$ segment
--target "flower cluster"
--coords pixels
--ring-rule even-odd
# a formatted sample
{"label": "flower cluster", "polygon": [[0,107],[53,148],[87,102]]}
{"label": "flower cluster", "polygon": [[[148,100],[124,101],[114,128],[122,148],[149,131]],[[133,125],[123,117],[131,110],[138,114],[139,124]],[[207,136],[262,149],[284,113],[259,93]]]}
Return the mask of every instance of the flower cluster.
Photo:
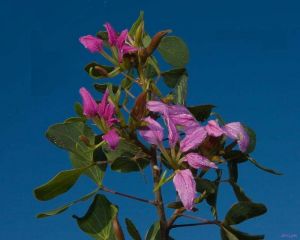
{"label": "flower cluster", "polygon": [[113,103],[109,102],[108,98],[109,96],[109,92],[107,88],[100,103],[97,103],[96,101],[88,91],[87,89],[81,87],[80,91],[83,101],[83,113],[86,117],[94,120],[94,121],[105,134],[101,138],[108,143],[111,149],[115,149],[118,145],[120,139],[117,130],[112,126],[119,121],[115,116],[115,108]]}
{"label": "flower cluster", "polygon": [[[192,173],[189,168],[187,169],[182,169],[181,162],[187,162],[190,167],[196,169],[201,169],[218,168],[216,164],[197,151],[197,149],[208,136],[215,137],[226,136],[238,142],[241,151],[246,151],[249,141],[249,137],[241,123],[237,122],[229,123],[222,127],[218,123],[216,120],[212,120],[208,121],[207,125],[203,126],[197,121],[187,108],[181,105],[168,105],[160,101],[149,101],[147,104],[147,108],[152,112],[160,113],[168,130],[168,139],[172,157],[166,151],[163,145],[164,130],[158,121],[150,117],[143,119],[148,125],[140,130],[140,134],[148,143],[157,145],[163,154],[170,162],[176,171],[173,181],[177,192],[185,208],[189,210],[193,209],[193,205],[196,194],[196,184]],[[180,136],[180,131],[185,135],[181,140]],[[177,143],[179,146],[178,152],[176,154],[176,147]]]}
{"label": "flower cluster", "polygon": [[[123,60],[124,55],[138,51],[138,48],[134,47],[129,35],[128,34],[128,30],[126,29],[124,30],[118,35],[114,28],[108,23],[107,23],[103,25],[106,29],[108,37],[108,42],[111,47],[113,52],[117,51],[118,62],[119,60],[120,64]],[[79,40],[85,48],[86,48],[92,53],[100,52],[101,54],[103,51],[103,40],[97,37],[91,35],[85,35],[87,36],[82,36]]]}

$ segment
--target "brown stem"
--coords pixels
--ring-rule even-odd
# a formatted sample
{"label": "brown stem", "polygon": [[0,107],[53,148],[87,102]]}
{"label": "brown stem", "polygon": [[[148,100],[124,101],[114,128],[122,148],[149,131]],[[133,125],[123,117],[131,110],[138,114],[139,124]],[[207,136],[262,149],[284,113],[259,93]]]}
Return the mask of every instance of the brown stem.
{"label": "brown stem", "polygon": [[146,199],[141,198],[131,195],[130,195],[123,193],[118,192],[107,188],[103,186],[102,187],[101,185],[100,190],[111,193],[117,195],[121,196],[135,200],[146,203],[153,205],[157,205],[156,201],[154,201]]}
{"label": "brown stem", "polygon": [[181,215],[185,210],[185,209],[183,206],[182,208],[176,209],[173,214],[168,221],[167,226],[168,226],[168,230],[171,230],[169,229],[173,228],[174,224],[173,226],[174,223]]}
{"label": "brown stem", "polygon": [[[157,215],[158,213],[160,224],[160,228],[161,240],[168,240],[168,230],[167,223],[164,206],[162,194],[160,187],[159,189],[155,191],[155,198],[157,205],[156,204],[157,211]],[[155,147],[153,147],[151,148],[152,152],[152,156],[151,161],[152,172],[154,184],[154,189],[158,185],[160,180],[161,172],[157,165],[156,151]]]}
{"label": "brown stem", "polygon": [[199,223],[183,224],[176,224],[171,226],[171,228],[187,227],[192,226],[198,226],[202,225],[217,224],[218,226],[219,222],[215,221],[208,221],[206,222]]}

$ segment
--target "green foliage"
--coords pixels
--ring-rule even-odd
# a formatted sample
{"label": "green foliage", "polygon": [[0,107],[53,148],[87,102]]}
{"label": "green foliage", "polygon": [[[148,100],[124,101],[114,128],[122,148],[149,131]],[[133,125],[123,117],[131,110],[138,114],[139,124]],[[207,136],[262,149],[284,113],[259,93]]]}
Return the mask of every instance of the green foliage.
{"label": "green foliage", "polygon": [[264,171],[268,172],[275,175],[282,175],[282,173],[276,171],[269,168],[265,167],[260,164],[255,160],[253,158],[249,158],[249,161],[257,167]]}
{"label": "green foliage", "polygon": [[117,216],[118,211],[117,207],[110,203],[104,195],[97,194],[95,197],[93,202],[89,208],[86,214],[82,217],[73,216],[77,221],[77,223],[80,229],[91,236],[96,239],[109,240],[116,240],[113,230],[113,226],[112,226],[114,218]]}
{"label": "green foliage", "polygon": [[49,181],[43,185],[39,187],[34,190],[35,197],[40,200],[45,201],[52,199],[68,191],[77,181],[80,176],[86,169],[90,167],[91,166],[87,166],[87,167],[78,168],[70,170],[63,171],[59,173]]}
{"label": "green foliage", "polygon": [[174,98],[174,103],[184,105],[186,100],[187,92],[187,87],[188,75],[186,74],[182,74],[175,87],[174,88],[173,92]]}
{"label": "green foliage", "polygon": [[162,72],[161,75],[162,76],[165,83],[169,88],[175,88],[180,82],[182,78],[186,77],[187,73],[186,69],[184,68],[177,68],[164,72]]}
{"label": "green foliage", "polygon": [[247,201],[242,201],[244,202],[239,202],[233,205],[227,213],[225,218],[225,222],[223,222],[227,225],[233,225],[238,224],[242,222],[251,218],[253,218],[263,214],[266,213],[267,209],[263,204],[255,203]]}
{"label": "green foliage", "polygon": [[160,223],[158,222],[156,222],[152,224],[148,231],[146,235],[146,240],[160,240]]}
{"label": "green foliage", "polygon": [[139,171],[143,169],[149,164],[149,160],[147,156],[142,150],[141,148],[134,144],[128,141],[121,140],[116,150],[111,150],[107,145],[103,146],[103,150],[105,154],[107,159],[111,164],[111,168],[112,170],[124,173]]}
{"label": "green foliage", "polygon": [[[70,157],[72,165],[76,168],[80,168],[88,166],[94,163],[93,156],[93,151],[84,142],[80,140],[80,137],[83,136],[88,140],[90,144],[94,144],[95,140],[95,137],[91,129],[81,122],[72,122],[70,123],[62,123],[54,125],[49,128],[46,133],[47,138],[53,143],[59,147],[68,150],[70,153]],[[93,180],[100,186],[104,175],[104,171],[97,166],[93,166],[84,172],[88,176]]]}
{"label": "green foliage", "polygon": [[216,106],[212,105],[201,105],[197,106],[192,106],[188,107],[189,111],[192,113],[197,120],[202,122],[208,119],[212,111],[212,109]]}
{"label": "green foliage", "polygon": [[222,240],[262,240],[264,239],[264,235],[250,235],[246,233],[240,231],[236,229],[231,226],[224,226],[224,224],[221,228],[221,236]]}
{"label": "green foliage", "polygon": [[65,211],[72,206],[80,202],[82,202],[86,201],[95,195],[99,190],[98,187],[97,189],[86,195],[82,197],[81,198],[64,205],[64,206],[59,207],[53,210],[43,212],[38,214],[37,217],[38,218],[43,218],[57,215],[64,212]]}
{"label": "green foliage", "polygon": [[125,221],[128,233],[129,233],[133,240],[142,240],[142,239],[137,229],[133,223],[130,219],[126,218]]}
{"label": "green foliage", "polygon": [[[108,83],[100,83],[102,84],[97,83],[95,85],[94,83],[94,88],[98,91],[102,93],[104,93],[108,87],[108,86],[112,84]],[[119,87],[115,85],[112,85],[113,93],[116,93],[117,92]]]}
{"label": "green foliage", "polygon": [[185,67],[189,60],[189,52],[188,48],[182,39],[178,37],[174,36],[167,36],[162,39],[158,48],[158,50],[162,56],[165,61],[172,66],[180,68],[181,67]]}
{"label": "green foliage", "polygon": [[95,62],[92,62],[85,66],[85,71],[94,79],[99,79],[109,77],[115,77],[119,72],[119,70],[114,67],[110,66],[102,65]]}
{"label": "green foliage", "polygon": [[238,184],[233,181],[230,181],[230,183],[232,187],[234,192],[237,199],[237,200],[242,201],[250,201],[251,203],[251,199],[245,194],[243,190]]}
{"label": "green foliage", "polygon": [[75,153],[85,148],[85,144],[79,140],[79,136],[84,136],[88,139],[90,143],[94,143],[94,135],[91,129],[81,122],[74,122],[72,123],[61,123],[53,125],[49,127],[46,133],[46,137],[53,143],[57,146],[59,147]]}
{"label": "green foliage", "polygon": [[134,23],[129,31],[130,36],[132,36],[132,38],[135,34],[137,30],[140,25],[144,20],[144,12],[142,11],[140,11],[140,14],[138,18]]}

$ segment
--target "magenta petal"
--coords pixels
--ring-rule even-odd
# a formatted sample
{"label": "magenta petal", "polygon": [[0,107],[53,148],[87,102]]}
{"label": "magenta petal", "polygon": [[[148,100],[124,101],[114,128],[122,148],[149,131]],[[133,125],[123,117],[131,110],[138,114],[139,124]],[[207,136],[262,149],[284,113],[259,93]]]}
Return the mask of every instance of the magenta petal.
{"label": "magenta petal", "polygon": [[168,136],[170,148],[171,147],[173,148],[176,144],[179,139],[179,136],[176,126],[170,118],[171,117],[168,116],[164,117],[164,119],[166,123],[168,130]]}
{"label": "magenta petal", "polygon": [[122,47],[118,49],[118,61],[121,63],[123,60],[123,56],[128,53],[132,53],[137,51],[139,49],[132,46],[127,45],[123,45]]}
{"label": "magenta petal", "polygon": [[233,123],[226,124],[223,129],[225,133],[226,136],[234,140],[237,140],[238,143],[241,151],[245,153],[247,149],[249,144],[249,137],[246,131],[240,122],[231,122]]}
{"label": "magenta petal", "polygon": [[164,130],[160,124],[156,121],[150,117],[148,117],[143,120],[149,124],[147,126],[140,129],[139,132],[142,137],[149,143],[152,144],[157,145],[161,144],[161,143],[163,139],[163,130]]}
{"label": "magenta petal", "polygon": [[148,101],[147,104],[148,111],[149,110],[153,112],[157,112],[160,113],[164,115],[165,114],[167,114],[168,110],[168,105],[165,104],[159,101]]}
{"label": "magenta petal", "polygon": [[120,139],[120,138],[116,130],[115,129],[111,129],[111,130],[106,133],[106,134],[102,136],[102,139],[107,142],[109,146],[112,150],[116,149],[117,145],[118,146]]}
{"label": "magenta petal", "polygon": [[188,132],[184,138],[180,143],[180,148],[182,152],[185,152],[195,148],[199,146],[205,139],[207,135],[207,133],[204,127],[197,127]]}
{"label": "magenta petal", "polygon": [[108,103],[109,90],[107,88],[104,94],[100,103],[99,104],[98,108],[98,112],[100,116],[104,115],[107,103]]}
{"label": "magenta petal", "polygon": [[207,130],[208,135],[216,137],[222,136],[220,135],[224,134],[224,131],[215,120],[210,120],[206,126],[205,127],[206,132]]}
{"label": "magenta petal", "polygon": [[185,161],[192,167],[196,169],[200,169],[199,168],[203,169],[212,168],[216,169],[218,168],[216,164],[205,157],[199,154],[195,153],[189,153],[184,157],[183,161]]}
{"label": "magenta petal", "polygon": [[196,196],[196,184],[193,176],[190,170],[186,169],[187,170],[183,170],[177,171],[173,179],[173,182],[176,190],[182,203],[187,210],[192,210],[194,204],[194,200]]}
{"label": "magenta petal", "polygon": [[116,47],[119,49],[121,49],[123,45],[124,45],[126,40],[128,36],[128,30],[126,29],[124,30],[123,30],[117,39],[116,43]]}
{"label": "magenta petal", "polygon": [[118,37],[116,32],[111,25],[112,24],[107,23],[103,25],[105,26],[103,27],[105,27],[108,34],[108,39],[109,43],[111,46],[115,46],[117,42],[117,39]]}
{"label": "magenta petal", "polygon": [[79,38],[80,43],[91,52],[94,53],[100,51],[102,51],[103,45],[103,41],[100,39],[91,35],[87,35]]}
{"label": "magenta petal", "polygon": [[97,115],[97,104],[95,100],[88,91],[88,90],[83,87],[79,90],[81,96],[83,100],[83,114],[88,117],[91,118]]}

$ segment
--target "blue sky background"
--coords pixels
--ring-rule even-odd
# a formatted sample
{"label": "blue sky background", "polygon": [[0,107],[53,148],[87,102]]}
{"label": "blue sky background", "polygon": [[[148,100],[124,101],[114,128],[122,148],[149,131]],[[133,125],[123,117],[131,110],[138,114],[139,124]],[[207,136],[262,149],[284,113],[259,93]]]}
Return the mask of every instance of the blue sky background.
{"label": "blue sky background", "polygon": [[[0,180],[1,198],[0,239],[46,240],[61,239],[88,239],[77,227],[71,215],[75,213],[81,216],[87,210],[88,203],[77,206],[56,217],[38,220],[34,217],[36,213],[59,206],[84,194],[93,189],[93,185],[84,176],[72,191],[54,201],[42,203],[33,199],[32,188],[45,182],[59,171],[70,167],[67,154],[48,142],[43,134],[49,125],[62,121],[73,114],[73,103],[79,100],[78,89],[82,86],[91,86],[93,82],[83,70],[84,64],[99,58],[90,54],[78,43],[78,36],[96,33],[107,20],[120,30],[130,26],[137,17],[140,9],[145,11],[146,27],[150,35],[161,29],[171,28],[174,34],[182,37],[189,45],[191,57],[188,67],[190,76],[188,104],[201,104],[212,103],[218,106],[217,110],[228,121],[243,121],[256,130],[258,142],[254,157],[263,164],[283,172],[285,176],[277,177],[258,170],[253,165],[245,164],[241,167],[240,183],[253,200],[266,203],[269,209],[266,215],[241,225],[241,229],[255,233],[266,233],[266,239],[283,239],[286,234],[295,234],[300,239],[299,208],[299,165],[300,152],[299,134],[300,102],[299,98],[300,76],[300,1],[179,1],[175,0],[155,1],[118,1],[106,0],[66,1],[2,0],[0,4],[1,48],[0,60],[1,72],[1,106],[2,110],[1,125],[1,169]],[[141,232],[145,233],[148,225],[156,219],[152,207],[107,195],[112,202],[120,205],[121,219],[125,216],[132,218]],[[145,188],[143,176],[114,174],[106,178],[106,185],[116,190],[148,197],[152,195],[150,178]],[[211,226],[176,230],[171,234],[178,239],[219,239],[218,228]],[[220,210],[222,216],[234,201],[230,188],[225,185],[220,189],[224,199]],[[207,217],[208,213],[204,204],[197,215]]]}

